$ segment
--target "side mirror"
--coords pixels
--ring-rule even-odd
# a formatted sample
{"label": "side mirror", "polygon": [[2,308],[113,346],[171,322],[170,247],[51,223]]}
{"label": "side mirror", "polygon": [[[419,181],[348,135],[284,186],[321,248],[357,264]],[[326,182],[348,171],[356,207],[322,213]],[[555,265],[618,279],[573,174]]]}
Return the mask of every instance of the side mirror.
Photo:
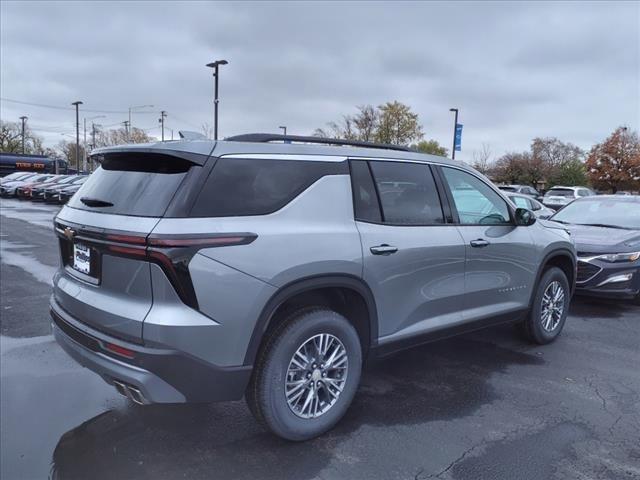
{"label": "side mirror", "polygon": [[535,223],[536,218],[532,211],[524,208],[517,208],[515,214],[516,224],[519,226],[529,226]]}

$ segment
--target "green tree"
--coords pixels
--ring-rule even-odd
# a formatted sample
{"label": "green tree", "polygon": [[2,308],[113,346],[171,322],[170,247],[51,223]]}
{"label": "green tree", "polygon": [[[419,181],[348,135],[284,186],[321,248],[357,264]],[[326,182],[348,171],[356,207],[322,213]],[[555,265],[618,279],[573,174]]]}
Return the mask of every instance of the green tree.
{"label": "green tree", "polygon": [[[0,120],[0,151],[5,152],[18,153],[22,153],[22,127],[20,122],[8,122]],[[34,133],[30,128],[27,121],[25,128],[25,153],[30,154],[44,154],[45,150],[42,138]]]}
{"label": "green tree", "polygon": [[329,122],[325,128],[317,128],[312,135],[321,137],[363,141],[369,141],[399,145],[407,145],[422,140],[423,136],[422,128],[418,120],[418,115],[412,112],[410,107],[395,100],[376,107],[369,105],[362,105],[357,107],[358,112],[354,115],[343,115],[342,120]]}
{"label": "green tree", "polygon": [[444,147],[439,144],[436,140],[430,139],[432,140],[424,140],[417,143],[411,146],[412,149],[421,153],[447,157],[449,151]]}
{"label": "green tree", "polygon": [[410,107],[397,101],[388,102],[378,107],[380,114],[378,126],[375,137],[376,142],[397,145],[408,145],[413,142],[421,140],[424,135],[422,131],[422,127],[419,123],[417,113],[412,112]]}
{"label": "green tree", "polygon": [[580,159],[574,159],[565,162],[559,167],[554,170],[552,174],[548,177],[547,186],[549,188],[556,185],[581,186],[587,186],[589,183],[586,166]]}

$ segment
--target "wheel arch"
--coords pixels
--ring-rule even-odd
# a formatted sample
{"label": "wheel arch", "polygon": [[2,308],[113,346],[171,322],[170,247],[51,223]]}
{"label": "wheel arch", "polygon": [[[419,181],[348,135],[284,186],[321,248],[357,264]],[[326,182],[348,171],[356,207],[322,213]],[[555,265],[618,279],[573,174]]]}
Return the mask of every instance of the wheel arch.
{"label": "wheel arch", "polygon": [[346,316],[357,330],[363,349],[363,359],[370,348],[376,347],[378,336],[378,322],[377,309],[374,296],[367,284],[361,278],[346,274],[324,274],[296,280],[282,287],[272,295],[263,308],[254,327],[245,356],[244,365],[253,365],[266,334],[278,324],[278,314],[286,309],[288,302],[293,302],[297,299],[304,300],[315,298],[321,302],[323,298],[326,302],[337,301],[334,296],[349,293],[358,305],[352,305],[348,303],[349,297],[342,298],[345,307],[349,310]]}
{"label": "wheel arch", "polygon": [[568,279],[572,296],[575,290],[577,263],[574,252],[567,248],[559,248],[547,253],[543,259],[537,272],[535,282],[535,287],[532,292],[530,300],[530,306],[531,306],[537,290],[538,285],[543,274],[546,269],[552,266],[558,267],[564,272]]}

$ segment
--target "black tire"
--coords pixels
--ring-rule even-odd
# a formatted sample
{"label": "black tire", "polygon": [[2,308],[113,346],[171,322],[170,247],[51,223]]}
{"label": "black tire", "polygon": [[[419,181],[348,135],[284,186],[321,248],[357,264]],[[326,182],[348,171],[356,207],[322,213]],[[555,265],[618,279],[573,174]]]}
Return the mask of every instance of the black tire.
{"label": "black tire", "polygon": [[[318,436],[334,427],[346,412],[353,399],[359,383],[362,364],[362,350],[357,332],[345,317],[324,307],[309,307],[290,314],[269,336],[259,354],[245,397],[250,410],[258,421],[278,436],[293,441],[302,441]],[[285,381],[291,360],[298,348],[308,340],[318,334],[329,334],[337,338],[343,345],[346,352],[348,368],[342,391],[333,405],[316,418],[303,418],[297,415],[288,404],[285,391]]]}
{"label": "black tire", "polygon": [[[564,326],[569,309],[571,295],[569,283],[565,274],[562,270],[556,267],[550,267],[543,273],[537,286],[532,305],[522,326],[522,329],[526,337],[530,342],[542,345],[554,341],[560,334]],[[554,328],[548,330],[543,327],[542,310],[543,297],[547,288],[554,282],[558,282],[564,293],[564,303],[563,310],[557,323]]]}

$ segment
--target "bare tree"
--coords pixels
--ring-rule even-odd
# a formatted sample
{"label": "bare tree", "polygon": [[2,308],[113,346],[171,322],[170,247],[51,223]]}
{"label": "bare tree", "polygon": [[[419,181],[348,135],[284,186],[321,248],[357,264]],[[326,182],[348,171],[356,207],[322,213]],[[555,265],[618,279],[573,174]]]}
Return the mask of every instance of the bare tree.
{"label": "bare tree", "polygon": [[473,167],[480,172],[486,175],[490,169],[490,161],[492,153],[489,143],[482,143],[482,146],[480,150],[474,150],[473,155]]}

